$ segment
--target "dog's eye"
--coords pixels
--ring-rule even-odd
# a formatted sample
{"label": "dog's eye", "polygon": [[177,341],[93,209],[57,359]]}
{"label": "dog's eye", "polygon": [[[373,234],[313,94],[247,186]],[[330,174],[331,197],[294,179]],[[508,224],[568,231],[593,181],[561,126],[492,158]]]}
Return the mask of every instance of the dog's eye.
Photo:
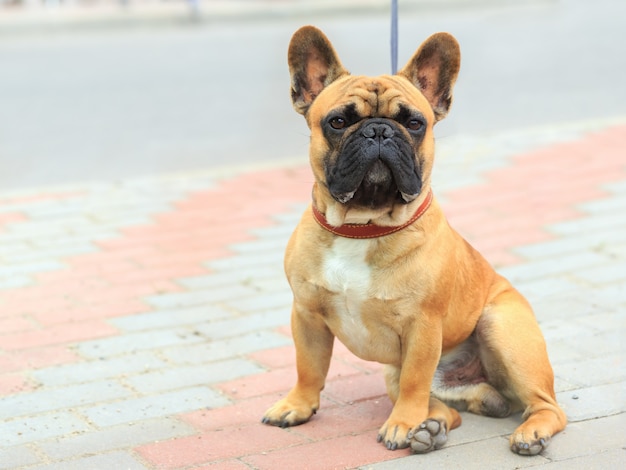
{"label": "dog's eye", "polygon": [[418,119],[410,119],[407,123],[406,127],[410,130],[417,131],[421,129],[423,125],[422,121]]}
{"label": "dog's eye", "polygon": [[346,125],[346,121],[344,118],[340,117],[333,117],[329,122],[330,126],[335,130],[339,130],[343,129]]}

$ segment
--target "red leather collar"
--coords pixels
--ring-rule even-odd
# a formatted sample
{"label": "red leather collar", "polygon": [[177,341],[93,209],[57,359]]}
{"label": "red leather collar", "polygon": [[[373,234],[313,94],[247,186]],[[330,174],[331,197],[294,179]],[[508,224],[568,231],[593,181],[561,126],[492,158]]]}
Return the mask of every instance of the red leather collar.
{"label": "red leather collar", "polygon": [[347,224],[337,227],[330,225],[323,214],[313,204],[312,208],[314,217],[320,226],[332,233],[336,235],[349,238],[364,239],[381,237],[387,235],[400,231],[413,223],[423,215],[429,207],[433,198],[432,190],[430,190],[425,199],[411,218],[404,224],[397,226],[379,226],[371,223],[363,224]]}

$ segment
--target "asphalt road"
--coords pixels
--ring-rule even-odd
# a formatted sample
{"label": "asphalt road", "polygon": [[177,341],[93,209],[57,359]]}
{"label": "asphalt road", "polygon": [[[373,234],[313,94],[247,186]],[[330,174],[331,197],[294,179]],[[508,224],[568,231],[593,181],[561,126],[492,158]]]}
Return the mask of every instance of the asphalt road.
{"label": "asphalt road", "polygon": [[[389,17],[383,13],[333,16],[268,18],[169,26],[137,25],[131,28],[109,28],[0,35],[0,190],[93,180],[104,180],[305,157],[308,135],[303,119],[293,111],[289,100],[286,49],[291,35],[301,24],[312,23],[322,28],[334,43],[344,64],[355,74],[389,73]],[[400,12],[400,64],[404,63],[427,35],[440,30],[452,32],[462,45],[463,61],[451,115],[437,127],[438,137],[495,132],[510,129],[626,115],[626,57],[622,51],[626,40],[626,2],[619,0],[545,0],[522,6],[499,7],[488,1],[480,7],[457,6]]]}

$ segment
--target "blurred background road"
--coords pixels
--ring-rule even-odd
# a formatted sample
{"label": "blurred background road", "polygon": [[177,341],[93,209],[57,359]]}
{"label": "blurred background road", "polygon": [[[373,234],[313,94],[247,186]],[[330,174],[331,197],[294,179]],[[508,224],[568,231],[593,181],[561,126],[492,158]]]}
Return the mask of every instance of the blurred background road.
{"label": "blurred background road", "polygon": [[[69,5],[28,8],[0,0],[0,189],[5,190],[89,181],[112,180],[170,172],[202,170],[226,165],[249,165],[305,157],[308,135],[303,119],[293,112],[289,98],[286,50],[291,34],[302,24],[316,24],[330,37],[345,65],[355,74],[389,73],[389,1],[254,0],[227,2],[206,0],[194,5],[174,1],[166,2],[90,3],[91,11],[77,0]],[[400,1],[399,64],[403,64],[426,36],[441,29],[453,33],[461,43],[463,61],[451,115],[437,127],[437,136],[442,138],[580,121],[617,118],[626,115],[626,27],[626,2],[619,0],[538,0],[525,2],[446,0],[442,1]],[[106,14],[94,14],[93,4],[107,6]]]}

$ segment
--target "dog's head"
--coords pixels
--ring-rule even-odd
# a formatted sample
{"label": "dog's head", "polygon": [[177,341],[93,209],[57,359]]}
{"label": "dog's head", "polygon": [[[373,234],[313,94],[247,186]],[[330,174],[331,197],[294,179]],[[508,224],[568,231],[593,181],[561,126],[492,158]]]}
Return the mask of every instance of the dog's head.
{"label": "dog's head", "polygon": [[385,75],[376,77],[352,76],[342,65],[330,42],[321,31],[311,26],[305,26],[295,33],[289,46],[288,59],[291,78],[291,93],[294,109],[305,116],[311,132],[310,159],[316,182],[314,192],[315,203],[331,225],[338,226],[347,223],[366,223],[372,221],[379,225],[398,225],[409,219],[429,188],[434,154],[433,124],[447,115],[452,99],[452,88],[460,68],[460,53],[457,41],[448,33],[435,33],[422,44],[407,64],[395,76]]}

